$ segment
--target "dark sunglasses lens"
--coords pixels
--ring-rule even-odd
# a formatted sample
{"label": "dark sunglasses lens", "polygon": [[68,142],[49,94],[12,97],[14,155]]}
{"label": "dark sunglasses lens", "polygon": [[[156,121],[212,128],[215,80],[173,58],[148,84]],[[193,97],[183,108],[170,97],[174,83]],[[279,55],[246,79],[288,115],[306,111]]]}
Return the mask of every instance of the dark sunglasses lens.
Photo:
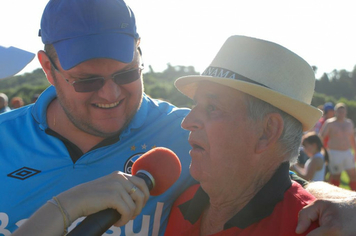
{"label": "dark sunglasses lens", "polygon": [[121,85],[130,83],[135,81],[139,79],[140,78],[141,70],[142,69],[135,69],[122,73],[118,73],[120,74],[113,75],[113,79],[116,84]]}
{"label": "dark sunglasses lens", "polygon": [[76,92],[91,92],[96,91],[103,87],[104,83],[104,78],[94,78],[92,79],[83,80],[79,81],[76,81],[73,85]]}

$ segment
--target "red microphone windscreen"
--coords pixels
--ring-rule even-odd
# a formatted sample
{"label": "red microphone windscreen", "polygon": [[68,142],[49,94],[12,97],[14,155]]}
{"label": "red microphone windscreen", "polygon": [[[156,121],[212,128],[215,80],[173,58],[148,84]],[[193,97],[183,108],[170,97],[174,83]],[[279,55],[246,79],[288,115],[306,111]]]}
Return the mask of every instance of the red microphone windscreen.
{"label": "red microphone windscreen", "polygon": [[173,185],[175,181],[179,178],[181,171],[181,164],[177,156],[174,152],[169,149],[162,147],[157,147],[145,153],[139,158],[135,161],[132,167],[132,174],[134,175],[140,170],[144,170],[150,173],[153,177],[155,181],[155,186],[149,193],[153,196],[159,195],[166,191],[169,187]]}

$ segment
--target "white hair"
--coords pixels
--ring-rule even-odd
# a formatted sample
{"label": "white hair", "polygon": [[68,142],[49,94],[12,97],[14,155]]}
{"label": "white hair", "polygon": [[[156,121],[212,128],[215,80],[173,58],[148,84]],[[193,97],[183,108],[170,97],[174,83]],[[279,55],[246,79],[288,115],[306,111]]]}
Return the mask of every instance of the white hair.
{"label": "white hair", "polygon": [[245,95],[246,103],[248,111],[248,116],[255,121],[262,121],[265,116],[271,113],[276,113],[280,114],[284,122],[284,126],[282,134],[278,141],[280,142],[282,148],[281,153],[283,155],[287,154],[286,160],[291,162],[295,162],[299,154],[299,149],[303,133],[302,125],[300,121],[290,115],[268,103],[261,100],[248,94],[243,94]]}

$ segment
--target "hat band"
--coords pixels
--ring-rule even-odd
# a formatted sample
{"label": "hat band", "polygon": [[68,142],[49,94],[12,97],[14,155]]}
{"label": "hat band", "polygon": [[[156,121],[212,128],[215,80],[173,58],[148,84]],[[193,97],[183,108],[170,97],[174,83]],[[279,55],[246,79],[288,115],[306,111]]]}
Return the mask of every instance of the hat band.
{"label": "hat band", "polygon": [[235,72],[228,70],[224,68],[216,67],[209,66],[202,74],[203,75],[215,77],[225,78],[230,79],[239,80],[255,84],[268,88],[266,85],[262,84],[243,76]]}

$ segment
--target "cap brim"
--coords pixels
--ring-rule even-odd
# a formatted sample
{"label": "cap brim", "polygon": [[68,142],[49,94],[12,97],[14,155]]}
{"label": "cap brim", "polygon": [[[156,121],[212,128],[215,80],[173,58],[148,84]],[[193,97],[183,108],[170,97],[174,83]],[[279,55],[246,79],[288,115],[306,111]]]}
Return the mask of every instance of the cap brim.
{"label": "cap brim", "polygon": [[201,81],[210,81],[233,88],[250,95],[260,99],[272,105],[289,114],[301,122],[303,127],[303,131],[307,131],[314,127],[314,126],[321,116],[322,115],[322,111],[308,104],[301,102],[290,97],[262,86],[255,84],[243,81],[223,78],[218,78],[210,76],[185,76],[180,78],[175,81],[175,86],[180,92],[193,99],[195,92],[197,88],[197,83]]}
{"label": "cap brim", "polygon": [[125,34],[111,33],[106,34],[98,34],[88,35],[84,37],[79,37],[60,41],[53,44],[56,50],[61,65],[64,70],[68,70],[81,63],[88,60],[98,58],[106,58],[116,60],[124,63],[128,63],[132,62],[134,56],[135,44],[135,40],[132,36]]}
{"label": "cap brim", "polygon": [[0,46],[0,79],[6,78],[14,75],[21,71],[26,65],[32,61],[35,56],[35,54],[15,47],[11,47],[7,48]]}

